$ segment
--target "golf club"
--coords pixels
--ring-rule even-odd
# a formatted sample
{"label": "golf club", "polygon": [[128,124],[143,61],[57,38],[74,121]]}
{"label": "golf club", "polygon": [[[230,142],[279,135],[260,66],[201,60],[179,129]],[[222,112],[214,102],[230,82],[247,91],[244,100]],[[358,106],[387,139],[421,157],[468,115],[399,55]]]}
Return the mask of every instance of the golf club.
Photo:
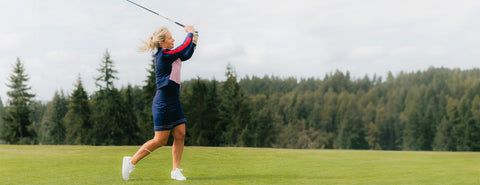
{"label": "golf club", "polygon": [[[129,0],[125,0],[139,7],[152,13],[161,17],[178,25],[182,27],[184,27],[186,26],[182,24],[171,19],[156,12],[147,8],[132,1]],[[198,34],[198,31],[195,31],[196,34]]]}

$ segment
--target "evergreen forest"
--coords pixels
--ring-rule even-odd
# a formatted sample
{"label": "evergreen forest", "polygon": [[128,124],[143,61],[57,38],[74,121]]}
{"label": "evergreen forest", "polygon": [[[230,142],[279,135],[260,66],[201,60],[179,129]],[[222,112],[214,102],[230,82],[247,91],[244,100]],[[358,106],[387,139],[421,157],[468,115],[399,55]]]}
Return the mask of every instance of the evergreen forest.
{"label": "evergreen forest", "polygon": [[[385,77],[353,77],[347,72],[336,71],[325,75],[321,78],[304,78],[269,76],[252,76],[238,77],[233,66],[227,65],[225,75],[225,81],[198,78],[182,81],[180,97],[187,122],[186,146],[218,146],[263,147],[309,149],[353,149],[451,151],[480,151],[480,69],[471,69],[466,70],[431,67],[425,71],[390,73]],[[72,83],[76,88],[71,92],[58,91],[47,104],[35,100],[35,94],[30,93],[29,78],[20,59],[16,63],[7,82],[8,90],[8,100],[0,100],[0,143],[17,144],[70,145],[140,145],[153,137],[153,125],[151,106],[156,90],[153,59],[145,74],[145,80],[143,84],[120,87],[115,86],[117,72],[107,50],[99,64],[96,82],[97,90],[92,94],[87,94],[79,76],[77,81]]]}

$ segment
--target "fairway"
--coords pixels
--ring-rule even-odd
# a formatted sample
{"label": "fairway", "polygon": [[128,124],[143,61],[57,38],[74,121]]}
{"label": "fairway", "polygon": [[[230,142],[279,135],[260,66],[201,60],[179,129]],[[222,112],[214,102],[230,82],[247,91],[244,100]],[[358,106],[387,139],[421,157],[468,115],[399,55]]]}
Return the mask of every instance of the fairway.
{"label": "fairway", "polygon": [[303,150],[281,149],[210,147],[186,147],[182,161],[183,174],[188,178],[185,182],[170,180],[171,160],[171,147],[162,147],[146,158],[137,165],[128,182],[122,180],[121,173],[122,157],[133,154],[139,146],[34,146],[0,145],[0,174],[1,184],[480,184],[480,153],[452,152],[425,152],[379,151],[332,150]]}

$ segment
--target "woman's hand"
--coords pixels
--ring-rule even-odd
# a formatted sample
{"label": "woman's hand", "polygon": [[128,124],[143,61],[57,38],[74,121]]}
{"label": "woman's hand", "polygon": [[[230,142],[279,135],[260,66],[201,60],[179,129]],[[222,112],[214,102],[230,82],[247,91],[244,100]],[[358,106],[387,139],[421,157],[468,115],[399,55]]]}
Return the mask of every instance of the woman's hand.
{"label": "woman's hand", "polygon": [[195,44],[197,44],[198,38],[198,34],[194,33],[193,40],[191,41]]}
{"label": "woman's hand", "polygon": [[185,31],[188,33],[192,33],[194,34],[193,39],[193,43],[197,44],[198,39],[198,35],[195,30],[193,26],[185,26]]}
{"label": "woman's hand", "polygon": [[195,33],[195,30],[193,26],[188,26],[188,25],[184,27],[186,32],[189,33]]}

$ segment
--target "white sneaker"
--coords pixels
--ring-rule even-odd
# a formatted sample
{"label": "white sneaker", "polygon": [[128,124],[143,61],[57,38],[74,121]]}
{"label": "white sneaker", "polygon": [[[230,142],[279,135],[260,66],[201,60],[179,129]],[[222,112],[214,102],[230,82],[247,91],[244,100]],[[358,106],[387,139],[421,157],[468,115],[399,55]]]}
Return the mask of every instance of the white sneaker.
{"label": "white sneaker", "polygon": [[129,180],[129,177],[132,171],[134,170],[135,166],[136,165],[131,164],[130,159],[131,161],[131,157],[129,157],[125,156],[123,159],[122,171],[122,175],[124,180]]}
{"label": "white sneaker", "polygon": [[171,171],[171,178],[177,180],[183,181],[186,180],[186,176],[185,178],[181,172],[183,169],[176,168],[174,171]]}

